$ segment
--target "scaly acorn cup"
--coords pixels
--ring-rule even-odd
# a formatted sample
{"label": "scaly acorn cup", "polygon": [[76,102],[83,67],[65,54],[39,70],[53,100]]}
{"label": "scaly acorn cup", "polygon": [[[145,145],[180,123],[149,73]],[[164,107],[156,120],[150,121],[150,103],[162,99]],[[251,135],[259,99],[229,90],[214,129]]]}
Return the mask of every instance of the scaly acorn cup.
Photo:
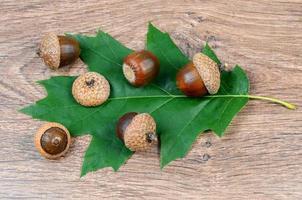
{"label": "scaly acorn cup", "polygon": [[199,97],[203,96],[208,93],[211,94],[215,94],[218,92],[220,85],[220,73],[218,65],[211,59],[207,56],[201,53],[196,53],[193,58],[193,62],[189,63],[179,70],[176,76],[176,82],[178,87],[182,92],[188,96]]}
{"label": "scaly acorn cup", "polygon": [[72,89],[72,94],[75,100],[81,105],[90,107],[91,106],[96,106],[100,105],[105,102],[108,98],[110,94],[110,87],[109,83],[105,77],[95,72],[88,72],[80,76],[73,82]]}
{"label": "scaly acorn cup", "polygon": [[138,87],[143,86],[149,83],[150,82],[158,75],[160,66],[157,57],[150,52],[145,50],[141,50],[141,51],[134,52],[130,54],[124,59],[123,68],[123,72],[125,77],[128,81],[128,82],[134,86]]}
{"label": "scaly acorn cup", "polygon": [[153,145],[157,143],[156,127],[156,123],[152,116],[150,114],[146,113],[141,113],[131,112],[123,115],[119,120],[116,127],[116,131],[117,137],[118,137],[124,142],[126,147],[130,149],[132,151],[145,151],[150,149]]}
{"label": "scaly acorn cup", "polygon": [[71,137],[69,132],[62,124],[56,123],[50,122],[52,123],[47,123],[41,126],[38,130],[35,136],[35,145],[40,154],[44,157],[48,159],[57,159],[64,155],[68,150],[71,142]]}
{"label": "scaly acorn cup", "polygon": [[79,58],[80,52],[80,47],[78,42],[72,38],[65,36],[59,36],[54,33],[47,33],[42,39],[39,49],[39,55],[43,60],[46,65],[51,69],[57,69],[60,67],[72,64],[73,62]]}

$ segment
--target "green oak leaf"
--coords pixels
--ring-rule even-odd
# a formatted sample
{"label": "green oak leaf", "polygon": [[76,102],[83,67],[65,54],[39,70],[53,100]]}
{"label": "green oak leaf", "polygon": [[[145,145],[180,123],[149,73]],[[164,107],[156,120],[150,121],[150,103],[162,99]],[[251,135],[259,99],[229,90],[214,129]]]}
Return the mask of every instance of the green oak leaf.
{"label": "green oak leaf", "polygon": [[221,65],[221,62],[218,58],[215,53],[210,47],[207,42],[202,52],[209,57],[219,65]]}
{"label": "green oak leaf", "polygon": [[[222,136],[226,128],[233,118],[247,102],[248,98],[242,94],[248,94],[249,83],[244,71],[237,65],[232,72],[222,72],[221,81],[221,87],[217,95],[208,96],[200,98],[188,98],[179,92],[175,83],[175,76],[179,68],[190,61],[175,45],[167,33],[163,33],[150,23],[147,38],[147,49],[157,55],[161,64],[160,76],[152,83],[142,88],[134,88],[123,78],[122,67],[123,58],[133,51],[124,46],[106,33],[99,30],[94,38],[82,35],[72,35],[75,39],[79,41],[81,49],[81,58],[91,71],[95,71],[104,75],[110,83],[111,93],[107,102],[97,107],[84,107],[76,103],[71,94],[71,88],[75,77],[55,77],[38,82],[47,89],[48,96],[32,105],[25,108],[20,111],[37,119],[62,123],[68,128],[73,136],[79,136],[90,133],[93,137],[84,157],[81,175],[106,167],[111,167],[116,171],[132,154],[115,135],[115,125],[120,116],[128,112],[147,112],[154,116],[157,123],[161,142],[161,168],[171,161],[180,157],[184,157],[191,147],[198,134],[209,129],[214,131],[218,136]],[[207,44],[203,52],[219,64],[218,58]]]}

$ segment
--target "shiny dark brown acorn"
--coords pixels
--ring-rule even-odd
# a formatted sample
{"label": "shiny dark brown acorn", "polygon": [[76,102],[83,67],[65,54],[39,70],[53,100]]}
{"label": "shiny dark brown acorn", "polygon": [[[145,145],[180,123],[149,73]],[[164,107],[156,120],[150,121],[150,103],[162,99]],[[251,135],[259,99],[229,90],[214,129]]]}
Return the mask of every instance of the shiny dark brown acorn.
{"label": "shiny dark brown acorn", "polygon": [[47,66],[52,69],[57,69],[60,67],[64,66],[69,65],[79,58],[80,52],[80,47],[78,42],[74,39],[70,37],[64,36],[59,36],[54,33],[47,33],[42,39],[39,49],[39,55]]}
{"label": "shiny dark brown acorn", "polygon": [[141,51],[134,52],[130,54],[124,59],[123,68],[123,72],[125,77],[129,82],[131,84],[137,87],[143,86],[147,84],[151,81],[158,75],[160,66],[158,60],[156,56],[150,52],[145,50],[141,50]]}
{"label": "shiny dark brown acorn", "polygon": [[189,63],[179,70],[176,76],[176,82],[178,87],[185,95],[193,97],[200,97],[206,94],[215,94],[218,92],[220,85],[220,73],[218,65],[211,59],[207,56],[201,53],[196,53],[193,58],[193,62]]}
{"label": "shiny dark brown acorn", "polygon": [[62,125],[58,123],[56,123],[50,122],[52,123],[47,123],[40,127],[35,136],[35,145],[40,154],[44,157],[48,159],[57,159],[64,155],[68,150],[71,142],[71,138],[68,130]]}
{"label": "shiny dark brown acorn", "polygon": [[130,112],[125,114],[119,119],[119,120],[116,127],[116,131],[117,137],[118,137],[124,142],[126,147],[133,151],[145,151],[151,148],[157,142],[156,127],[156,123],[153,118],[152,116],[147,113],[142,113]]}

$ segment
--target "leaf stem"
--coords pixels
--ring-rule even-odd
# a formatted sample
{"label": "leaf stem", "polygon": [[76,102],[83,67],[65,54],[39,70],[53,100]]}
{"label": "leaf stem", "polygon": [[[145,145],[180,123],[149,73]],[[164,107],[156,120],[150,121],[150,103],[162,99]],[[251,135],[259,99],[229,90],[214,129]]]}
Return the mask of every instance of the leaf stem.
{"label": "leaf stem", "polygon": [[296,107],[295,105],[288,102],[284,101],[274,98],[261,96],[251,95],[210,95],[204,97],[212,98],[227,97],[244,98],[255,99],[259,100],[263,100],[270,101],[275,103],[280,104],[284,106],[289,109],[293,109],[292,110],[296,109]]}
{"label": "leaf stem", "polygon": [[248,95],[250,99],[256,99],[269,101],[280,104],[284,106],[289,109],[293,109],[292,110],[296,109],[296,106],[295,105],[288,102],[284,101],[274,98],[268,97],[258,96],[252,95]]}

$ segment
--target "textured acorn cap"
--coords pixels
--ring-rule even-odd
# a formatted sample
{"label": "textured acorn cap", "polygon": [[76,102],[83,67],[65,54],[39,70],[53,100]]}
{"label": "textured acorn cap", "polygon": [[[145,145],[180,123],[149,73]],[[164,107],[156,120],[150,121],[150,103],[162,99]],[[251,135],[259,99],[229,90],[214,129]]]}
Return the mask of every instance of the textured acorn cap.
{"label": "textured acorn cap", "polygon": [[40,45],[39,51],[40,56],[43,60],[45,64],[49,66],[49,68],[54,69],[58,69],[60,65],[60,45],[58,36],[54,33],[48,33],[43,37],[41,42]]}
{"label": "textured acorn cap", "polygon": [[104,76],[101,75],[95,72],[88,72],[78,77],[74,82],[72,88],[72,92],[73,96],[78,103],[84,106],[96,106],[100,105],[105,102],[108,98],[110,94],[110,87],[109,83]]}
{"label": "textured acorn cap", "polygon": [[151,146],[155,144],[157,142],[156,129],[156,123],[152,117],[152,116],[147,113],[142,113],[136,115],[126,129],[124,135],[124,142],[127,148],[128,148],[133,151],[145,151],[151,148]]}
{"label": "textured acorn cap", "polygon": [[220,85],[220,73],[218,65],[211,59],[207,56],[201,53],[198,53],[194,55],[193,60],[194,66],[195,66],[205,85],[210,95],[211,94],[215,94],[218,92]]}
{"label": "textured acorn cap", "polygon": [[[35,146],[39,152],[42,156],[48,159],[57,159],[64,155],[68,150],[71,142],[71,137],[69,131],[61,124],[53,122],[51,122],[43,125],[39,128],[35,136],[34,140]],[[50,154],[48,153],[42,148],[41,143],[41,139],[44,133],[51,128],[57,128],[61,129],[66,133],[67,139],[67,144],[65,148],[65,150],[58,154]]]}

